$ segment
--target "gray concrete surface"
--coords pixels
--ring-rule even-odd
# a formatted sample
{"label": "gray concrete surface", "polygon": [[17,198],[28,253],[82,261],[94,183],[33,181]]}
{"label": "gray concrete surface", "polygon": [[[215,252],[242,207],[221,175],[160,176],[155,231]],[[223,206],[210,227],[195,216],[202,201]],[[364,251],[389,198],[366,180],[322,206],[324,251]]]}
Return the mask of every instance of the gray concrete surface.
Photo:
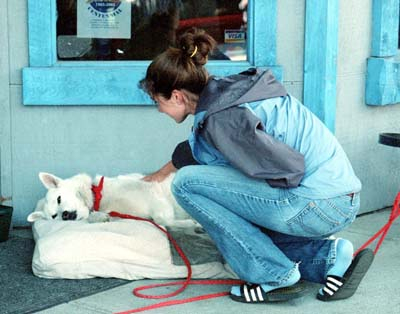
{"label": "gray concrete surface", "polygon": [[[311,284],[307,286],[307,291],[303,297],[286,303],[264,304],[243,304],[231,301],[227,296],[219,298],[147,311],[146,313],[157,314],[194,314],[213,313],[217,314],[270,313],[310,314],[319,313],[328,314],[349,313],[353,314],[358,313],[367,314],[371,313],[392,314],[400,313],[400,218],[393,225],[375,259],[373,264],[353,297],[346,300],[327,303],[316,300],[315,295],[320,285]],[[160,302],[166,300],[147,300],[134,297],[131,292],[133,288],[147,284],[163,282],[154,280],[141,280],[100,293],[53,307],[37,313],[46,314],[103,314],[129,310],[139,307]],[[390,213],[390,208],[370,214],[358,217],[351,227],[337,236],[351,239],[356,248],[360,246],[386,223]],[[182,299],[212,292],[229,290],[228,286],[192,286],[174,299]]]}

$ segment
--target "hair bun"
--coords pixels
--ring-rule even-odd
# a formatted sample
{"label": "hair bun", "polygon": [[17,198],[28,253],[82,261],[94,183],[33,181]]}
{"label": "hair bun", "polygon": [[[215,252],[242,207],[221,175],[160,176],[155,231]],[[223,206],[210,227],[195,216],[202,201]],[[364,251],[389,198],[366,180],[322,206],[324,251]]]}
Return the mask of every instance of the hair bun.
{"label": "hair bun", "polygon": [[204,66],[207,62],[209,53],[214,49],[216,45],[216,41],[208,34],[204,30],[195,28],[190,28],[184,33],[180,36],[178,40],[178,44],[184,56],[191,59],[195,65]]}

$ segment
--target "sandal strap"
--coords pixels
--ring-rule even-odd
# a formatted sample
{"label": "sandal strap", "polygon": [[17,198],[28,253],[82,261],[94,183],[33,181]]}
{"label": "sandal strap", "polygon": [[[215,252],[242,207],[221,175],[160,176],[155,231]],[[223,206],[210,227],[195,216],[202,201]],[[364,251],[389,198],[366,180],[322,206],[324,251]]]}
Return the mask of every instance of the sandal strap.
{"label": "sandal strap", "polygon": [[335,276],[328,276],[326,280],[325,287],[324,285],[323,291],[329,295],[332,296],[338,291],[343,284],[342,278]]}
{"label": "sandal strap", "polygon": [[245,297],[246,302],[262,302],[265,300],[264,298],[266,294],[265,293],[261,286],[257,284],[244,284],[240,286],[241,295]]}

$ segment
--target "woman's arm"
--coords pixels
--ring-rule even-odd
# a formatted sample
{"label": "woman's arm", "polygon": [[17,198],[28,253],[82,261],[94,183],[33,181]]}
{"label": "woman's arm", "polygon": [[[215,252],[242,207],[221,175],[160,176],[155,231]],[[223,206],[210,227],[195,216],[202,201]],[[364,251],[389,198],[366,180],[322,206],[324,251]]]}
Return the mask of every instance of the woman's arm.
{"label": "woman's arm", "polygon": [[142,180],[149,182],[154,181],[160,182],[162,181],[172,173],[176,171],[177,170],[173,164],[172,161],[167,162],[162,168],[157,171],[142,178]]}
{"label": "woman's arm", "polygon": [[185,166],[192,165],[198,165],[197,161],[193,157],[190,146],[187,140],[178,144],[173,153],[170,161],[166,164],[159,170],[155,172],[144,177],[142,180],[150,182],[151,181],[155,181],[160,182],[162,181],[173,172],[175,172],[179,169]]}
{"label": "woman's arm", "polygon": [[303,155],[283,142],[266,133],[260,119],[247,109],[242,107],[233,107],[211,115],[207,120],[207,128],[201,133],[209,144],[213,145],[232,165],[250,177],[266,180],[270,186],[274,187],[289,188],[297,187],[304,176],[305,170],[305,163]]}

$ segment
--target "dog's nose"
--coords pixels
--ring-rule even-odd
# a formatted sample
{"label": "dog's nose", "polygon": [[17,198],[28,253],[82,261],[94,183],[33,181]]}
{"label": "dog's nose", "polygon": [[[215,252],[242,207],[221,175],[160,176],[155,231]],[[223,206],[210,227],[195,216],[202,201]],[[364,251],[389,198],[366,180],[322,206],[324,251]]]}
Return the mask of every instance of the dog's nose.
{"label": "dog's nose", "polygon": [[74,220],[77,218],[77,214],[76,211],[64,211],[62,214],[62,220]]}
{"label": "dog's nose", "polygon": [[76,220],[77,216],[77,212],[75,211],[71,212],[70,211],[69,219],[72,220]]}
{"label": "dog's nose", "polygon": [[64,211],[62,214],[62,220],[68,220],[69,214],[69,212],[68,211]]}

